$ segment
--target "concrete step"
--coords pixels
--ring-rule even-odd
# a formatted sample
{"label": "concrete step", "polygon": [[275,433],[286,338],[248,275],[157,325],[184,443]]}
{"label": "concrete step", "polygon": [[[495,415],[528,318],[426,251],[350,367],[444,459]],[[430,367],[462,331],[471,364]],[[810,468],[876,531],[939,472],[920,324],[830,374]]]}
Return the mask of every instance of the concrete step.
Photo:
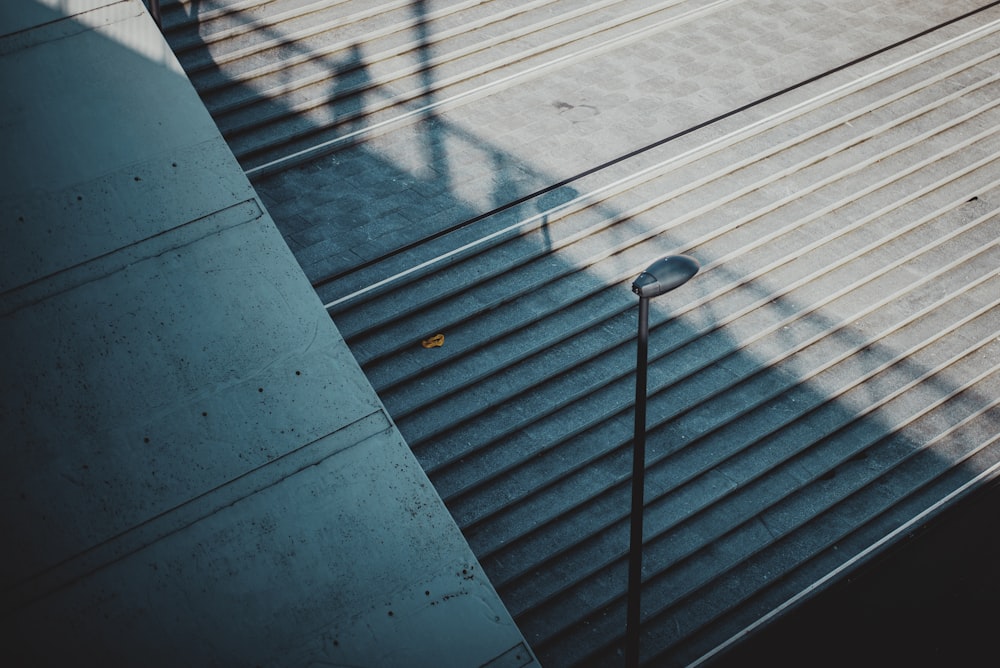
{"label": "concrete step", "polygon": [[[869,544],[890,533],[897,525],[878,516],[882,514],[919,512],[922,508],[911,498],[903,499],[906,511],[879,504],[878,487],[883,485],[924,483],[914,490],[913,498],[925,493],[947,494],[959,478],[953,471],[980,456],[990,462],[996,455],[996,439],[948,463],[940,462],[936,454],[921,463],[907,462],[873,482],[854,498],[846,499],[841,508],[833,507],[820,514],[810,515],[811,521],[820,524],[822,531],[802,525],[789,527],[787,535],[773,530],[768,524],[756,520],[737,527],[729,534],[718,539],[710,552],[692,553],[679,563],[673,573],[663,576],[647,585],[659,601],[665,600],[664,591],[682,592],[677,605],[650,615],[644,637],[646,651],[654,656],[650,663],[665,661],[674,666],[698,656],[695,633],[677,642],[677,620],[683,620],[686,627],[708,626],[736,616],[740,608],[723,608],[736,600],[748,605],[756,599],[770,598],[773,605],[780,605],[780,596],[775,596],[775,591],[755,590],[745,584],[777,576],[791,577],[800,571],[810,572],[817,580],[834,562],[830,554],[865,541]],[[551,643],[559,649],[545,649],[547,643],[539,643],[542,657],[555,656],[570,663],[593,661],[599,663],[616,655],[615,648],[605,645],[592,654],[586,654],[587,648],[564,636]],[[578,622],[578,626],[597,636],[611,627],[596,616]],[[915,471],[927,472],[927,461],[951,467],[937,479],[918,480]],[[706,561],[720,569],[714,581],[706,582],[691,576],[706,569]],[[757,551],[753,559],[740,559],[724,552],[736,552],[739,547]],[[621,605],[602,610],[604,619],[613,619],[621,614]],[[813,498],[798,499],[801,505],[811,504],[820,493],[811,489]],[[788,557],[792,551],[804,559],[798,563]],[[787,508],[779,507],[776,512],[786,514]],[[784,595],[789,598],[793,594],[785,587]]]}
{"label": "concrete step", "polygon": [[[983,202],[997,202],[997,83],[988,74],[996,60],[985,41],[966,50],[966,63],[934,59],[940,80],[923,70],[888,79],[881,90],[894,93],[872,100],[870,89],[838,100],[836,118],[828,106],[778,127],[784,142],[758,134],[674,170],[663,169],[616,195],[558,219],[539,229],[422,277],[404,293],[366,299],[364,308],[336,312],[339,324],[403,430],[540,656],[561,666],[612,661],[623,606],[630,438],[633,296],[623,287],[648,259],[650,245],[670,234],[661,252],[694,251],[712,259],[699,277],[700,297],[653,327],[669,344],[656,350],[650,391],[653,437],[681,443],[701,463],[678,481],[666,462],[678,454],[665,444],[651,465],[663,493],[648,503],[701,510],[666,520],[653,533],[662,543],[675,522],[702,541],[688,545],[692,555],[714,550],[738,530],[757,535],[744,567],[767,544],[759,534],[769,507],[760,500],[760,488],[805,495],[809,479],[788,475],[809,458],[817,486],[852,457],[871,457],[862,441],[847,456],[815,454],[842,432],[871,433],[869,448],[889,438],[879,419],[845,411],[842,404],[916,360],[928,328],[944,328],[957,300],[986,302],[954,337],[977,337],[972,347],[955,353],[937,374],[969,358],[983,364],[982,347],[992,343],[989,317],[998,285],[995,270],[969,291],[965,265],[995,267],[997,245],[977,246],[999,233],[997,212],[969,196],[983,192]],[[920,290],[940,289],[944,276],[954,280],[958,291],[915,319],[905,318],[880,336],[857,341],[856,328],[884,319],[895,304],[921,302]],[[775,414],[775,421],[755,420],[764,434],[815,435],[777,457],[773,439],[737,440],[750,416]],[[881,347],[905,351],[884,362],[877,377],[866,367],[849,371],[863,351]],[[716,587],[728,570],[704,571],[691,581],[691,556],[680,576],[665,568],[656,577]],[[438,330],[445,333],[449,352],[436,356],[415,343]],[[916,282],[911,265],[934,257],[944,262],[931,279]],[[754,461],[757,474],[734,486],[732,473],[718,471]],[[663,228],[629,229],[638,214],[672,222]],[[720,525],[718,518],[749,507],[760,511]],[[670,626],[674,608],[660,591],[661,617]],[[713,313],[709,322],[683,323],[708,307]],[[703,438],[721,460],[698,449]],[[955,247],[973,250],[951,263]],[[696,601],[700,586],[676,603]],[[654,651],[675,651],[672,641]]]}
{"label": "concrete step", "polygon": [[[555,437],[560,423],[569,426],[566,437],[573,438],[580,427],[592,428],[606,423],[627,422],[620,414],[629,412],[628,346],[620,347],[579,363],[579,374],[536,384],[522,392],[522,399],[536,409],[517,413],[518,401],[496,402],[494,409],[482,412],[464,426],[456,420],[451,432],[428,438],[434,452],[451,443],[453,460],[433,460],[424,464],[436,474],[439,491],[458,506],[460,496],[468,496],[469,489],[484,489],[485,483],[516,467],[523,475],[526,461],[545,469],[544,453],[556,450],[563,439],[551,439],[543,446],[530,447],[533,440],[523,432],[543,430],[546,421],[550,422],[547,430]],[[709,387],[714,394],[738,384],[753,368],[739,376],[715,371],[713,365],[727,366],[735,355],[753,351],[777,331],[804,329],[819,308],[809,308],[792,312],[773,326],[737,338],[732,330],[743,324],[733,319],[731,327],[710,326],[695,329],[682,337],[669,339],[671,345],[654,353],[655,363],[666,365],[680,355],[697,355],[694,360],[672,366],[671,383],[684,382],[688,385],[705,380],[704,373],[718,373],[720,384]],[[491,423],[486,429],[494,438],[483,443],[478,450],[456,448],[458,443],[470,442],[472,433],[481,428],[480,419]],[[572,460],[585,467],[589,461],[584,448],[576,448],[572,458],[563,460],[568,471]],[[465,504],[482,514],[484,501],[465,499]],[[676,411],[693,404],[694,398],[674,405]],[[462,515],[468,520],[476,520],[471,510]],[[749,302],[748,307],[760,306],[760,298]],[[700,392],[690,396],[702,399],[708,395]],[[851,293],[840,296],[850,300]],[[685,353],[675,352],[682,347]],[[631,324],[623,321],[621,327]]]}
{"label": "concrete step", "polygon": [[[445,329],[452,327],[460,327],[467,311],[460,303],[456,306],[438,294],[439,286],[461,286],[467,283],[460,278],[468,268],[452,267],[448,271],[437,273],[427,279],[428,288],[413,292],[433,295],[433,301],[414,303],[412,293],[407,293],[409,304],[398,303],[398,297],[385,303],[380,300],[369,302],[370,309],[357,317],[366,325],[361,331],[354,331],[352,327],[352,314],[349,310],[338,314],[338,321],[349,340],[364,339],[364,343],[359,343],[357,350],[360,359],[368,365],[370,375],[389,397],[394,383],[410,376],[426,377],[430,368],[417,366],[418,362],[407,363],[408,358],[427,359],[418,352],[413,352],[413,340],[422,332],[430,333],[434,327]],[[481,275],[476,286],[471,290],[461,292],[461,299],[475,299],[479,309],[497,309],[528,293],[535,294],[547,288],[546,284],[554,281],[554,269],[542,259],[522,270],[523,264],[518,265],[517,288],[507,288],[502,282],[511,279],[513,267],[502,263],[493,272],[500,287],[496,287]],[[628,226],[624,224],[604,231],[576,240],[571,251],[577,251],[571,262],[563,262],[565,275],[592,269],[598,262],[579,247],[589,245],[599,254],[595,257],[603,262],[612,251],[619,251],[622,246],[628,248],[627,244],[613,244],[609,239],[612,232],[631,241],[633,246],[643,241],[644,237],[641,232],[630,238],[625,232]],[[800,189],[783,198],[784,202],[805,198],[806,196],[821,197],[832,188],[841,187],[830,182],[816,167],[816,176],[802,169],[797,178],[813,178]],[[852,141],[856,143],[864,142],[863,149],[875,151],[879,142],[869,142],[872,133],[880,135],[880,141],[891,142],[894,137],[882,126],[874,127],[871,133],[858,135]],[[854,161],[853,169],[859,169],[869,163],[885,161],[892,153],[875,152],[863,160],[855,153],[848,153],[842,160]],[[470,337],[465,337],[449,359],[453,360],[456,353],[475,355],[490,343],[477,343]],[[706,196],[696,191],[690,194],[695,202],[702,198],[721,206],[732,194],[710,193]],[[654,182],[651,189],[667,193],[671,205],[685,206],[682,198],[675,196],[676,190],[660,187]],[[516,257],[520,261],[531,257],[530,248],[521,252],[509,251],[498,253],[497,257]],[[909,148],[897,158],[903,162],[917,160],[919,145]],[[698,239],[701,244],[720,239],[723,230],[717,226],[711,226],[711,237]],[[689,224],[690,215],[668,213],[664,218]],[[747,220],[753,220],[754,216],[742,216],[729,226],[733,229],[747,226]],[[390,313],[394,316],[387,321],[397,323],[397,329],[385,327],[387,320],[376,317],[380,313]],[[765,202],[763,211],[775,211],[783,200]],[[476,293],[480,291],[498,295],[491,304]],[[487,350],[480,355],[476,366],[483,370],[482,361],[493,353]],[[634,273],[634,267],[627,267],[625,271],[619,271],[621,279]],[[940,110],[943,118],[950,118],[951,109]],[[548,252],[536,248],[534,256],[544,256]],[[481,268],[485,263],[480,256],[473,261]],[[769,168],[758,155],[756,159],[757,164],[763,164],[765,171]],[[922,107],[913,112],[922,116],[926,110]],[[835,163],[827,161],[823,167],[835,168]],[[834,172],[837,178],[845,177],[847,173]],[[532,271],[540,277],[532,281],[530,278]],[[538,336],[526,336],[529,340],[538,341]],[[472,327],[485,337],[482,328]],[[924,133],[936,134],[938,129],[932,129]],[[553,229],[549,234],[558,235],[558,231]],[[413,318],[403,318],[409,313],[413,314]],[[847,194],[846,199],[852,198],[855,194]],[[407,335],[400,335],[400,331],[407,331]],[[509,347],[506,343],[495,347]],[[520,308],[520,303],[509,308]],[[906,137],[904,128],[900,137]],[[952,129],[960,134],[962,129]],[[760,218],[762,214],[755,213],[756,218]],[[912,136],[904,141],[913,141]],[[927,122],[926,116],[920,122]],[[943,135],[946,142],[949,135]],[[382,349],[376,349],[381,342]],[[398,406],[405,411],[405,406]],[[740,183],[738,175],[736,183]]]}
{"label": "concrete step", "polygon": [[[276,0],[220,18],[205,29],[167,32],[179,58],[231,146],[251,175],[257,176],[320,156],[374,135],[421,121],[430,113],[465,103],[597,53],[643,38],[729,4],[734,0],[662,0],[653,4],[637,0],[604,0],[582,6],[567,0],[538,0],[517,4],[476,0],[416,3],[313,2]],[[250,20],[233,23],[242,15]]]}
{"label": "concrete step", "polygon": [[[809,100],[807,104],[788,110],[783,109],[757,123],[740,126],[722,137],[714,137],[709,130],[686,137],[691,150],[679,151],[676,145],[646,152],[574,184],[575,196],[567,201],[558,191],[461,226],[444,237],[434,238],[368,266],[328,281],[318,277],[320,293],[338,316],[342,329],[353,330],[345,303],[360,298],[368,300],[392,287],[392,276],[404,274],[407,281],[473,255],[477,276],[507,271],[510,264],[484,265],[482,252],[517,235],[528,237],[522,246],[543,249],[574,239],[588,223],[611,225],[647,201],[629,192],[652,180],[652,188],[670,188],[660,193],[666,199],[686,194],[703,183],[733,173],[759,159],[774,154],[788,142],[805,141],[817,134],[844,132],[838,125],[853,124],[860,115],[875,121],[887,118],[878,105],[890,104],[913,86],[922,87],[929,83],[921,98],[933,104],[935,95],[950,95],[952,84],[933,81],[951,75],[977,77],[976,70],[996,57],[996,51],[987,34],[967,47],[969,58],[951,64],[947,57],[924,63],[908,63],[901,73],[892,68]],[[599,205],[613,196],[625,198],[626,203],[615,210]],[[437,282],[439,292],[452,284],[445,280]],[[513,252],[521,258],[530,253],[525,247]],[[736,145],[738,160],[729,161],[733,154],[728,151]],[[577,213],[581,208],[590,208],[584,216]],[[398,304],[386,313],[398,313]],[[962,55],[950,53],[946,55],[954,59]]]}
{"label": "concrete step", "polygon": [[[650,665],[682,665],[696,661],[999,461],[996,318],[1000,287],[1000,10],[987,9],[887,48],[653,141],[583,164],[579,154],[547,173],[522,169],[523,180],[498,185],[493,172],[513,172],[509,156],[477,139],[476,122],[517,135],[523,118],[505,118],[525,90],[577,83],[581,70],[608,71],[680,34],[678,26],[727,30],[712,14],[765,17],[797,8],[736,0],[450,2],[273,2],[217,4],[207,13],[188,1],[164,8],[166,30],[204,100],[262,193],[275,193],[273,212],[322,300],[544,665],[607,665],[619,662],[624,623],[635,354],[635,300],[628,283],[655,258],[683,251],[703,263],[697,279],[651,306],[644,595],[643,660]],[[300,247],[294,200],[329,199],[331,216],[347,219],[355,209],[378,220],[411,208],[415,221],[357,230],[331,224],[332,238]],[[440,171],[423,180],[384,165],[390,155],[418,170]],[[435,152],[471,146],[461,163],[434,160]],[[317,179],[332,164],[345,181],[331,184]],[[444,346],[424,349],[420,341],[443,333]]]}
{"label": "concrete step", "polygon": [[[484,360],[492,351],[487,350],[478,356],[479,363],[463,363],[460,368],[465,369],[467,383],[455,382],[457,371],[451,372],[447,368],[435,369],[433,373],[418,376],[404,385],[387,387],[382,396],[396,413],[398,421],[409,424],[412,442],[419,443],[438,435],[433,426],[442,424],[439,415],[449,415],[449,424],[476,417],[486,410],[495,410],[505,401],[513,400],[519,402],[524,392],[536,393],[537,383],[551,379],[551,363],[546,354],[550,349],[534,353],[528,360],[517,360],[516,366],[486,366]],[[577,336],[570,342],[566,329],[551,331],[555,324],[549,319],[541,321],[531,329],[512,335],[557,343],[566,341],[577,356],[569,359],[563,351],[564,362],[569,366],[581,366],[580,371],[594,367],[595,378],[606,382],[609,368],[629,368],[627,353],[620,352],[629,340],[628,328],[617,327],[620,334],[616,337],[607,336],[614,322],[622,322],[617,313],[628,306],[628,295],[622,295],[611,317],[588,328],[590,336]],[[727,300],[735,312],[721,312],[718,317],[721,321],[732,323],[751,306],[756,306],[761,299],[775,299],[774,293],[764,293],[764,297],[756,297],[752,283],[749,290],[741,283],[742,275],[713,292],[715,303],[721,306]],[[558,403],[541,399],[535,405],[558,407],[586,390],[587,385],[578,384],[571,390],[555,390],[554,394],[562,398]],[[505,354],[503,336],[493,346],[492,355],[495,360]],[[733,290],[741,290],[750,306],[725,293]],[[413,391],[422,384],[438,389],[431,395]],[[834,247],[842,248],[846,240],[838,239]],[[585,305],[584,311],[595,305],[592,299]],[[473,389],[475,399],[470,400],[468,392]],[[822,249],[812,255],[822,257]],[[957,201],[963,201],[964,192]],[[567,321],[558,318],[555,323]]]}
{"label": "concrete step", "polygon": [[[602,398],[613,401],[617,395],[620,399],[611,408],[621,407],[617,413],[611,412],[608,407],[582,404],[575,412],[583,416],[567,416],[573,409],[563,409],[563,424],[587,427],[588,432],[598,431],[600,435],[584,437],[571,431],[565,436],[529,450],[531,439],[521,435],[527,431],[543,431],[524,427],[499,438],[481,451],[466,454],[437,473],[439,489],[451,500],[455,513],[468,525],[507,514],[502,502],[489,499],[502,496],[495,491],[510,483],[505,477],[534,481],[514,498],[508,488],[503,503],[518,500],[592,465],[594,459],[603,456],[613,440],[609,434],[618,433],[620,443],[627,444],[630,434],[627,418],[629,406],[621,401],[628,396],[628,384],[624,378],[618,388],[608,387]],[[653,400],[670,406],[663,419],[676,419],[687,411],[697,409],[702,402],[723,397],[730,392],[738,394],[742,383],[760,370],[752,366],[737,376],[731,367],[738,353],[730,353],[720,358],[704,357],[686,367],[676,360],[679,353],[658,363],[666,365],[669,360],[675,363],[669,384],[654,388]],[[793,349],[772,358],[775,366],[805,357],[816,349]],[[468,471],[476,469],[491,472],[474,487],[468,487]],[[558,449],[571,441],[574,445],[570,456]],[[562,468],[552,473],[551,460],[560,460]],[[747,411],[756,406],[756,402],[744,402]],[[679,391],[687,399],[679,400],[674,397]],[[550,423],[547,430],[554,432],[558,428]],[[682,393],[675,385],[685,388]]]}

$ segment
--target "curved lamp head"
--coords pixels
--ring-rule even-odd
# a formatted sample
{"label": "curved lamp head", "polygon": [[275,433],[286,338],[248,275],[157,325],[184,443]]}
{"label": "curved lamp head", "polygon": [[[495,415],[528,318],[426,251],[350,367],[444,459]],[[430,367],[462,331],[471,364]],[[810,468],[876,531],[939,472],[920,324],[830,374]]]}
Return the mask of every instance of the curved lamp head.
{"label": "curved lamp head", "polygon": [[658,260],[651,265],[636,278],[632,285],[632,291],[641,298],[651,298],[673,290],[686,282],[698,272],[700,265],[694,258],[684,255],[673,255]]}

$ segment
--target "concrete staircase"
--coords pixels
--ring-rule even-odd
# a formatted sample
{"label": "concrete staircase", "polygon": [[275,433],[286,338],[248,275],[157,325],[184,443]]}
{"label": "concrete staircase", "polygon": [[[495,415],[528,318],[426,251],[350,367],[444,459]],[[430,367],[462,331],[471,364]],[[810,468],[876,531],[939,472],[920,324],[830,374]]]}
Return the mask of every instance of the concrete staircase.
{"label": "concrete staircase", "polygon": [[195,0],[164,7],[164,28],[172,46],[238,158],[253,176],[278,170],[418,121],[430,114],[498,93],[524,79],[641,38],[667,25],[681,24],[733,0],[604,0],[583,5],[563,0],[512,2],[398,0],[382,3],[345,0],[255,0],[211,3],[205,12]]}
{"label": "concrete staircase", "polygon": [[[682,252],[697,256],[704,268],[691,283],[652,304],[642,657],[651,666],[719,659],[728,640],[853,567],[996,471],[1000,460],[1000,340],[1000,12],[993,3],[929,18],[927,29],[784,87],[614,155],[573,156],[549,170],[526,167],[511,188],[498,189],[471,159],[462,164],[492,196],[458,198],[459,180],[407,176],[407,154],[391,152],[425,138],[432,169],[436,150],[475,143],[471,123],[528,87],[557,89],[568,69],[587,63],[594,71],[665,33],[753,2],[328,2],[249,1],[164,5],[164,32],[357,357],[541,661],[546,666],[617,665],[624,633],[636,316],[630,281],[657,256]],[[369,208],[379,215],[414,209],[426,224],[398,226],[355,242],[351,210]],[[493,143],[494,168],[508,173],[516,158]],[[307,226],[321,192],[330,221]],[[420,342],[443,333],[444,346],[425,348]],[[584,104],[561,110],[585,118]]]}

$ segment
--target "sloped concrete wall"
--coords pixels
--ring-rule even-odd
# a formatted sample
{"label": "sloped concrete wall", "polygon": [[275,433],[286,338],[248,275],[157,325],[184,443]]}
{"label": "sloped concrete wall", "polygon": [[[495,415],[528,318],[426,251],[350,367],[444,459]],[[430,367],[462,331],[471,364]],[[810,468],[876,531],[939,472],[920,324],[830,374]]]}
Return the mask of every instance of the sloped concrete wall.
{"label": "sloped concrete wall", "polygon": [[0,189],[0,334],[4,347],[0,412],[3,623],[15,661],[27,665],[193,665],[512,666],[533,663],[530,650],[341,338],[140,1],[18,0],[0,7],[0,131],[4,148]]}

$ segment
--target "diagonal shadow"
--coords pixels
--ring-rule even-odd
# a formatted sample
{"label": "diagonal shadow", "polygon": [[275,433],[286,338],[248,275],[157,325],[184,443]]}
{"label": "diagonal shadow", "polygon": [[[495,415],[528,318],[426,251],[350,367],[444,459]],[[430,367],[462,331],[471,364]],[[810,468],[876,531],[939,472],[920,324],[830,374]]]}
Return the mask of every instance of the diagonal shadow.
{"label": "diagonal shadow", "polygon": [[[867,313],[865,289],[879,267],[843,266],[855,273],[852,291],[818,309],[806,285],[789,292],[778,276],[809,276],[803,265],[823,254],[789,259],[760,274],[706,242],[691,249],[712,270],[686,290],[687,301],[653,311],[649,458],[647,614],[650,624],[673,617],[688,627],[711,623],[728,602],[743,601],[749,611],[772,607],[867,545],[924,502],[904,499],[895,515],[880,497],[893,470],[931,477],[923,484],[948,488],[971,473],[930,476],[939,466],[928,424],[943,418],[912,403],[908,419],[897,390],[946,398],[949,414],[941,433],[960,442],[978,410],[985,424],[997,423],[992,396],[972,383],[990,345],[992,273],[958,281],[950,292],[987,307],[966,323],[950,317],[939,294],[906,268],[886,276],[893,300]],[[537,320],[522,314],[536,307],[528,295],[539,287],[532,282],[515,297],[483,298],[479,309],[461,309],[457,298],[446,292],[427,303],[452,315],[451,330],[499,327],[493,339],[516,337],[545,344],[483,354],[483,346],[448,353],[451,363],[471,362],[451,380],[412,343],[433,330],[421,330],[381,357],[367,349],[379,331],[395,336],[391,317],[381,329],[345,334],[529,638],[540,638],[539,654],[547,666],[587,663],[619,641],[625,517],[628,467],[630,349],[634,305],[623,286],[607,282],[606,270],[568,263],[554,241],[553,212],[580,193],[567,188],[506,210],[499,227],[535,206],[543,221],[520,242],[531,264],[473,256],[499,282],[530,266],[537,275],[556,275],[572,298]],[[254,182],[304,270],[318,284],[428,239],[428,231],[450,229],[561,181],[436,113],[428,112],[411,128],[423,149],[413,156],[393,155],[390,143],[352,142],[329,156]],[[371,78],[361,43],[324,61],[332,76],[334,129],[344,137],[364,131],[365,96],[393,97]],[[420,94],[413,103],[416,111],[433,107],[432,27],[426,2],[412,2]],[[645,254],[629,248],[616,253],[615,277],[636,265],[634,257],[686,249],[698,235],[673,229],[644,240]],[[621,226],[610,237],[623,244],[649,220],[601,202],[587,211]],[[740,582],[762,582],[770,577],[752,558],[773,566],[789,584],[765,595]],[[991,213],[988,191],[960,211],[963,221]],[[441,407],[411,402],[418,379],[430,386]],[[479,164],[472,182],[488,195],[466,198],[468,161]],[[512,366],[483,375],[481,359],[500,356]],[[967,266],[982,266],[992,249],[967,250]],[[600,629],[603,641],[585,645],[578,640],[582,629]],[[666,650],[687,639],[681,631],[660,643]],[[955,353],[941,331],[969,344]],[[388,368],[404,369],[409,385],[397,384]],[[884,323],[889,313],[912,329],[897,330]],[[906,335],[922,326],[937,331],[910,341]],[[849,366],[863,382],[837,381]],[[729,629],[753,619],[737,609]],[[491,385],[468,390],[463,377]],[[264,114],[281,112],[281,102],[270,101]],[[961,365],[966,375],[952,378],[951,365]],[[562,198],[551,208],[544,197]],[[387,299],[382,314],[395,313]],[[941,274],[952,279],[960,266]]]}

